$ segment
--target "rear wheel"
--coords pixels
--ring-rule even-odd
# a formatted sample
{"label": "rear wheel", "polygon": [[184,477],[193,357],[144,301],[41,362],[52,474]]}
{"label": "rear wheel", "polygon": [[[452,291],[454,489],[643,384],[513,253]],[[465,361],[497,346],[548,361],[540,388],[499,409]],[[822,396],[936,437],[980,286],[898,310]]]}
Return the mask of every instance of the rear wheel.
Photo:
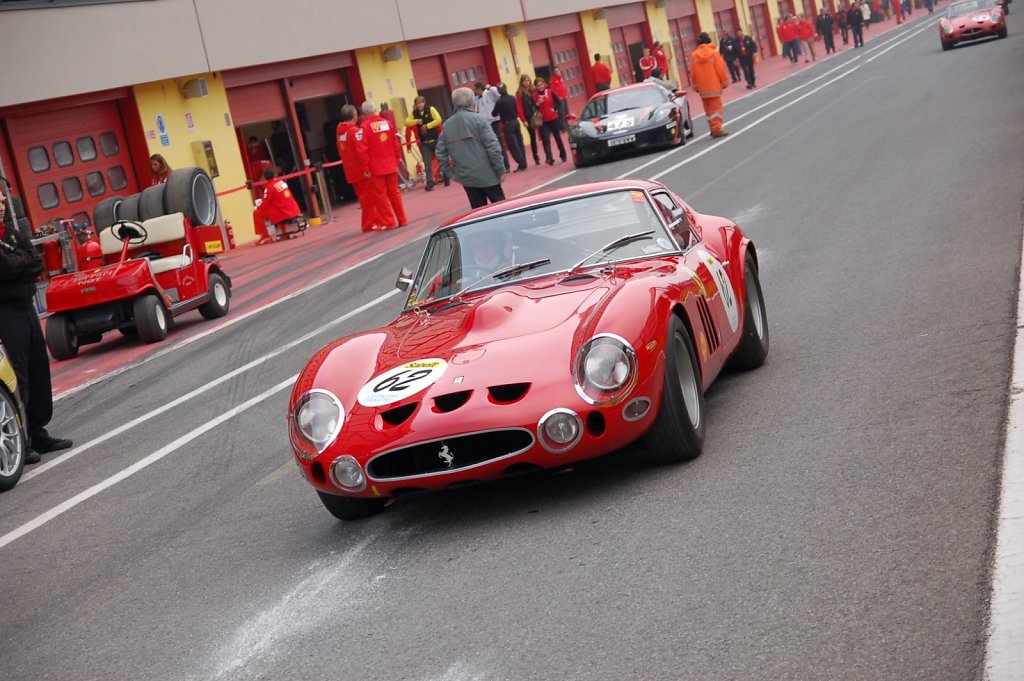
{"label": "rear wheel", "polygon": [[655,422],[644,438],[649,458],[658,463],[671,463],[692,460],[701,454],[705,435],[704,400],[697,360],[687,329],[681,320],[673,314],[670,321],[667,339],[665,374],[662,396]]}
{"label": "rear wheel", "polygon": [[13,488],[21,477],[24,467],[24,460],[27,447],[27,439],[22,420],[15,401],[11,395],[4,389],[0,387],[0,492]]}
{"label": "rear wheel", "polygon": [[191,168],[182,168],[172,171],[165,184],[164,197],[164,204],[167,214],[182,212],[194,226],[203,226],[215,224],[217,216],[217,202],[212,181],[202,168],[193,167]]}
{"label": "rear wheel", "polygon": [[384,498],[372,498],[368,499],[362,498],[345,497],[323,493],[317,489],[318,496],[325,507],[335,518],[347,521],[359,519],[375,515],[384,510],[388,500]]}
{"label": "rear wheel", "polygon": [[209,276],[208,288],[210,297],[209,301],[198,308],[201,315],[207,319],[212,319],[222,317],[227,314],[229,307],[229,291],[227,283],[222,275],[217,272],[211,272]]}
{"label": "rear wheel", "polygon": [[49,317],[46,322],[46,342],[52,356],[57,360],[66,360],[77,356],[79,349],[79,341],[74,324],[67,314],[59,313]]}
{"label": "rear wheel", "polygon": [[148,343],[158,342],[166,337],[168,329],[168,315],[158,297],[153,294],[146,294],[137,299],[133,305],[133,316],[135,320],[135,325],[141,340]]}
{"label": "rear wheel", "polygon": [[745,259],[745,309],[742,341],[740,346],[730,362],[730,369],[747,370],[757,368],[763,365],[769,350],[769,335],[766,311],[756,265],[753,256],[748,252]]}

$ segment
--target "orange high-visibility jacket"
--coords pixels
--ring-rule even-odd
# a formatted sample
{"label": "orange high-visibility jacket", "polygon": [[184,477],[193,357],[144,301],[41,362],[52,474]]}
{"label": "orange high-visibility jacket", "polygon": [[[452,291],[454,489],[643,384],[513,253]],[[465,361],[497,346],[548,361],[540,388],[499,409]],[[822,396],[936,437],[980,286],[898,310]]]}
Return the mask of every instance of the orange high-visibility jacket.
{"label": "orange high-visibility jacket", "polygon": [[719,96],[730,81],[727,69],[723,58],[719,51],[710,44],[700,44],[691,56],[691,81],[695,89],[701,96],[708,97]]}

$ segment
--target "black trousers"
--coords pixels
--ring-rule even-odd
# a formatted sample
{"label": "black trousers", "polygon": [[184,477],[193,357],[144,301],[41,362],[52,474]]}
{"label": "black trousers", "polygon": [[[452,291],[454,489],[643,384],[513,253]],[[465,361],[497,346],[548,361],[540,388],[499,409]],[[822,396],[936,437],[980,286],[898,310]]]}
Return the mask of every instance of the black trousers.
{"label": "black trousers", "polygon": [[511,168],[508,160],[508,155],[505,140],[502,131],[502,125],[500,121],[491,122],[491,127],[501,146],[504,165],[506,172]]}
{"label": "black trousers", "polygon": [[493,203],[504,200],[505,196],[501,184],[487,187],[476,187],[464,186],[464,189],[470,202],[471,208],[477,208],[486,205],[489,201]]}
{"label": "black trousers", "polygon": [[755,80],[755,76],[753,58],[744,58],[740,57],[738,61],[742,69],[746,83],[752,87],[756,85]]}
{"label": "black trousers", "polygon": [[863,37],[863,26],[861,25],[855,24],[850,27],[852,31],[853,35],[853,41],[855,47],[864,45]]}
{"label": "black trousers", "polygon": [[826,53],[827,54],[830,52],[835,52],[836,50],[834,42],[834,35],[832,32],[828,32],[822,35]]}
{"label": "black trousers", "polygon": [[531,152],[536,164],[539,165],[540,161],[539,159],[538,136],[538,129],[527,123],[528,134],[531,147]]}
{"label": "black trousers", "polygon": [[519,168],[524,169],[527,167],[527,162],[521,130],[520,122],[517,118],[511,120],[502,122],[505,143],[510,155],[516,162]]}
{"label": "black trousers", "polygon": [[0,306],[0,340],[3,344],[13,366],[17,378],[19,391],[26,408],[27,428],[30,440],[43,433],[52,416],[53,407],[50,368],[44,337],[37,314],[33,308]]}
{"label": "black trousers", "polygon": [[738,82],[741,76],[741,71],[740,67],[738,63],[738,59],[734,58],[726,62],[730,76],[733,82]]}
{"label": "black trousers", "polygon": [[566,152],[558,125],[558,119],[554,119],[543,123],[540,129],[546,159],[549,163],[553,161],[551,146],[551,138],[553,137],[556,143],[562,162],[567,159]]}

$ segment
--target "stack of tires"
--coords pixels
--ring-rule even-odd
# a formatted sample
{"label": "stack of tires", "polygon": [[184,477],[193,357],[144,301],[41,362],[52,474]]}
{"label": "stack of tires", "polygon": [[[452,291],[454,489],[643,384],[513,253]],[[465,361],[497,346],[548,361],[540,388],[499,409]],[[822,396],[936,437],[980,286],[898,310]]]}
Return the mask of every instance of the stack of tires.
{"label": "stack of tires", "polygon": [[180,212],[195,226],[214,225],[218,216],[216,195],[212,181],[203,169],[196,167],[173,170],[165,183],[152,186],[139,193],[125,197],[119,196],[110,197],[97,205],[94,212],[94,222],[98,232],[119,221],[143,222],[156,217]]}

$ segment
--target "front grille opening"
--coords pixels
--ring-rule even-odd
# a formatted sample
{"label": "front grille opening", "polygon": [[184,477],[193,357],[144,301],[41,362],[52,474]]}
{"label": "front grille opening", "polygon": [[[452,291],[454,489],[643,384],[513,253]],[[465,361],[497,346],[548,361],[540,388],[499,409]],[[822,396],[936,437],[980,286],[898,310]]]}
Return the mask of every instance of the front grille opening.
{"label": "front grille opening", "polygon": [[468,434],[416,444],[379,455],[368,463],[367,470],[370,477],[379,480],[385,480],[450,472],[521,453],[533,446],[534,440],[532,433],[524,429],[507,429]]}
{"label": "front grille opening", "polygon": [[511,404],[523,398],[529,389],[531,383],[515,383],[488,387],[488,390],[491,401],[500,404]]}
{"label": "front grille opening", "polygon": [[586,418],[586,428],[589,433],[594,436],[599,436],[603,435],[606,429],[606,423],[603,415],[599,412],[590,412]]}
{"label": "front grille opening", "polygon": [[516,463],[506,468],[503,472],[503,476],[514,476],[527,474],[543,470],[542,466],[530,463]]}
{"label": "front grille opening", "polygon": [[414,402],[391,409],[380,412],[380,415],[383,421],[390,426],[397,426],[406,421],[413,413],[418,403]]}
{"label": "front grille opening", "polygon": [[311,466],[311,473],[315,481],[320,484],[326,484],[326,475],[323,467],[319,461],[315,461]]}
{"label": "front grille opening", "polygon": [[439,396],[434,398],[434,411],[438,413],[447,413],[456,410],[465,404],[472,394],[473,390],[466,390]]}

